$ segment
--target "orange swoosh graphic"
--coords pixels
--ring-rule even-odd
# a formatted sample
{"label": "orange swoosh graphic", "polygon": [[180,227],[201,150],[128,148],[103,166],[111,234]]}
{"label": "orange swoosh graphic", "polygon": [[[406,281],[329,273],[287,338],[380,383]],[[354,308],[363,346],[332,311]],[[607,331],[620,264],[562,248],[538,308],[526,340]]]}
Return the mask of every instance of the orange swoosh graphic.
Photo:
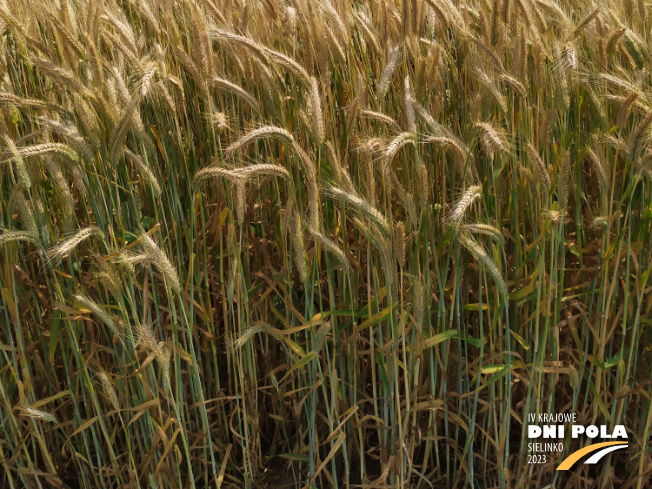
{"label": "orange swoosh graphic", "polygon": [[568,456],[559,466],[556,470],[567,470],[571,468],[573,464],[586,455],[602,448],[615,445],[627,445],[627,443],[620,441],[621,442],[616,441],[614,442],[604,442],[590,445],[579,450]]}

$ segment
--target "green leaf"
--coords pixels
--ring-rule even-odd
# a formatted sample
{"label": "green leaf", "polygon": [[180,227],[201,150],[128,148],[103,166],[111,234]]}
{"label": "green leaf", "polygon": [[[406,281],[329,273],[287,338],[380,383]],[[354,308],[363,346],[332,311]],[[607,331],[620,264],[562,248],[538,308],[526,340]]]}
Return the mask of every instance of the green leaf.
{"label": "green leaf", "polygon": [[54,311],[52,317],[50,328],[50,337],[49,344],[48,359],[51,364],[54,364],[54,358],[57,346],[59,342],[61,335],[61,330],[60,311]]}
{"label": "green leaf", "polygon": [[448,331],[434,335],[423,342],[423,349],[429,348],[433,347],[442,342],[446,340],[454,338],[459,337],[459,331],[455,330],[448,330]]}
{"label": "green leaf", "polygon": [[284,454],[280,454],[277,456],[288,460],[289,460],[301,462],[307,462],[309,461],[309,457],[305,455],[297,453],[282,453]]}
{"label": "green leaf", "polygon": [[415,350],[417,354],[426,349],[431,348],[437,345],[446,340],[454,338],[459,337],[459,331],[455,330],[449,330],[442,333],[437,334],[431,337],[426,339],[422,342],[415,345]]}
{"label": "green leaf", "polygon": [[479,338],[467,337],[462,339],[465,341],[476,348],[482,348],[485,343],[485,342],[484,338]]}
{"label": "green leaf", "polygon": [[511,334],[521,345],[525,350],[529,350],[531,348],[530,347],[526,342],[524,338],[514,331],[510,329],[511,330],[509,330]]}
{"label": "green leaf", "polygon": [[289,369],[280,382],[281,383],[293,372],[305,366],[317,357],[317,353],[313,351],[309,351],[304,357],[300,359]]}
{"label": "green leaf", "polygon": [[384,359],[381,353],[375,353],[375,359],[378,366],[378,370],[379,376],[384,388],[385,392],[389,392],[390,388],[389,378],[388,377],[385,364]]}
{"label": "green leaf", "polygon": [[375,314],[363,322],[358,326],[354,330],[354,335],[381,322],[389,318],[392,312],[397,307],[397,303],[395,305],[388,307],[381,311]]}

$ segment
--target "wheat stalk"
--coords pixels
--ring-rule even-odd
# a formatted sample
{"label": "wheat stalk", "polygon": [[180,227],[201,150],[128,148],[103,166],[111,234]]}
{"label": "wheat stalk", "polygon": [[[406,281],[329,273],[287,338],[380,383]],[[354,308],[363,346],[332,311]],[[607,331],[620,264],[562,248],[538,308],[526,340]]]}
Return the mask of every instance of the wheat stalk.
{"label": "wheat stalk", "polygon": [[460,238],[462,243],[471,253],[476,259],[478,259],[491,275],[496,283],[497,288],[505,301],[507,297],[507,286],[502,276],[495,263],[481,246],[468,235],[462,234]]}
{"label": "wheat stalk", "polygon": [[118,326],[113,317],[112,317],[98,304],[83,294],[77,294],[72,297],[79,303],[86,309],[87,309],[100,319],[102,323],[109,328],[115,337],[122,339],[123,335],[123,331]]}
{"label": "wheat stalk", "polygon": [[213,85],[222,89],[230,92],[238,96],[247,102],[250,106],[256,110],[259,110],[259,105],[252,95],[251,95],[242,88],[226,79],[219,77],[213,77],[212,81]]}
{"label": "wheat stalk", "polygon": [[345,191],[331,186],[326,188],[326,193],[333,198],[340,200],[361,214],[369,218],[377,227],[381,231],[386,235],[390,234],[390,227],[388,221],[382,213],[365,200],[355,193]]}
{"label": "wheat stalk", "polygon": [[52,423],[57,423],[55,416],[45,411],[34,408],[28,407],[22,407],[21,410],[21,414],[28,417],[41,420]]}
{"label": "wheat stalk", "polygon": [[462,196],[447,219],[448,225],[456,227],[459,226],[467,211],[474,201],[478,199],[482,196],[482,187],[475,185],[466,189]]}
{"label": "wheat stalk", "polygon": [[146,255],[148,259],[163,275],[169,286],[176,292],[181,292],[181,286],[177,271],[172,264],[168,257],[163,252],[149,235],[143,235],[141,242],[146,252]]}
{"label": "wheat stalk", "polygon": [[264,126],[248,132],[239,139],[230,145],[225,150],[225,154],[228,156],[232,155],[238,150],[249,144],[261,139],[274,138],[278,138],[286,144],[291,145],[294,143],[294,138],[287,130],[274,126]]}
{"label": "wheat stalk", "polygon": [[0,235],[0,245],[11,242],[16,241],[26,241],[34,244],[38,244],[38,237],[31,232],[27,231],[14,231],[4,230]]}
{"label": "wheat stalk", "polygon": [[550,189],[551,185],[551,178],[548,170],[546,166],[535,147],[531,143],[527,143],[527,151],[530,158],[534,165],[533,165],[538,178],[538,183],[542,185],[546,193]]}
{"label": "wheat stalk", "polygon": [[75,234],[58,245],[50,249],[47,253],[51,260],[56,263],[62,259],[76,248],[84,241],[94,236],[98,236],[102,240],[104,240],[104,234],[101,229],[95,226],[93,226],[80,230]]}

